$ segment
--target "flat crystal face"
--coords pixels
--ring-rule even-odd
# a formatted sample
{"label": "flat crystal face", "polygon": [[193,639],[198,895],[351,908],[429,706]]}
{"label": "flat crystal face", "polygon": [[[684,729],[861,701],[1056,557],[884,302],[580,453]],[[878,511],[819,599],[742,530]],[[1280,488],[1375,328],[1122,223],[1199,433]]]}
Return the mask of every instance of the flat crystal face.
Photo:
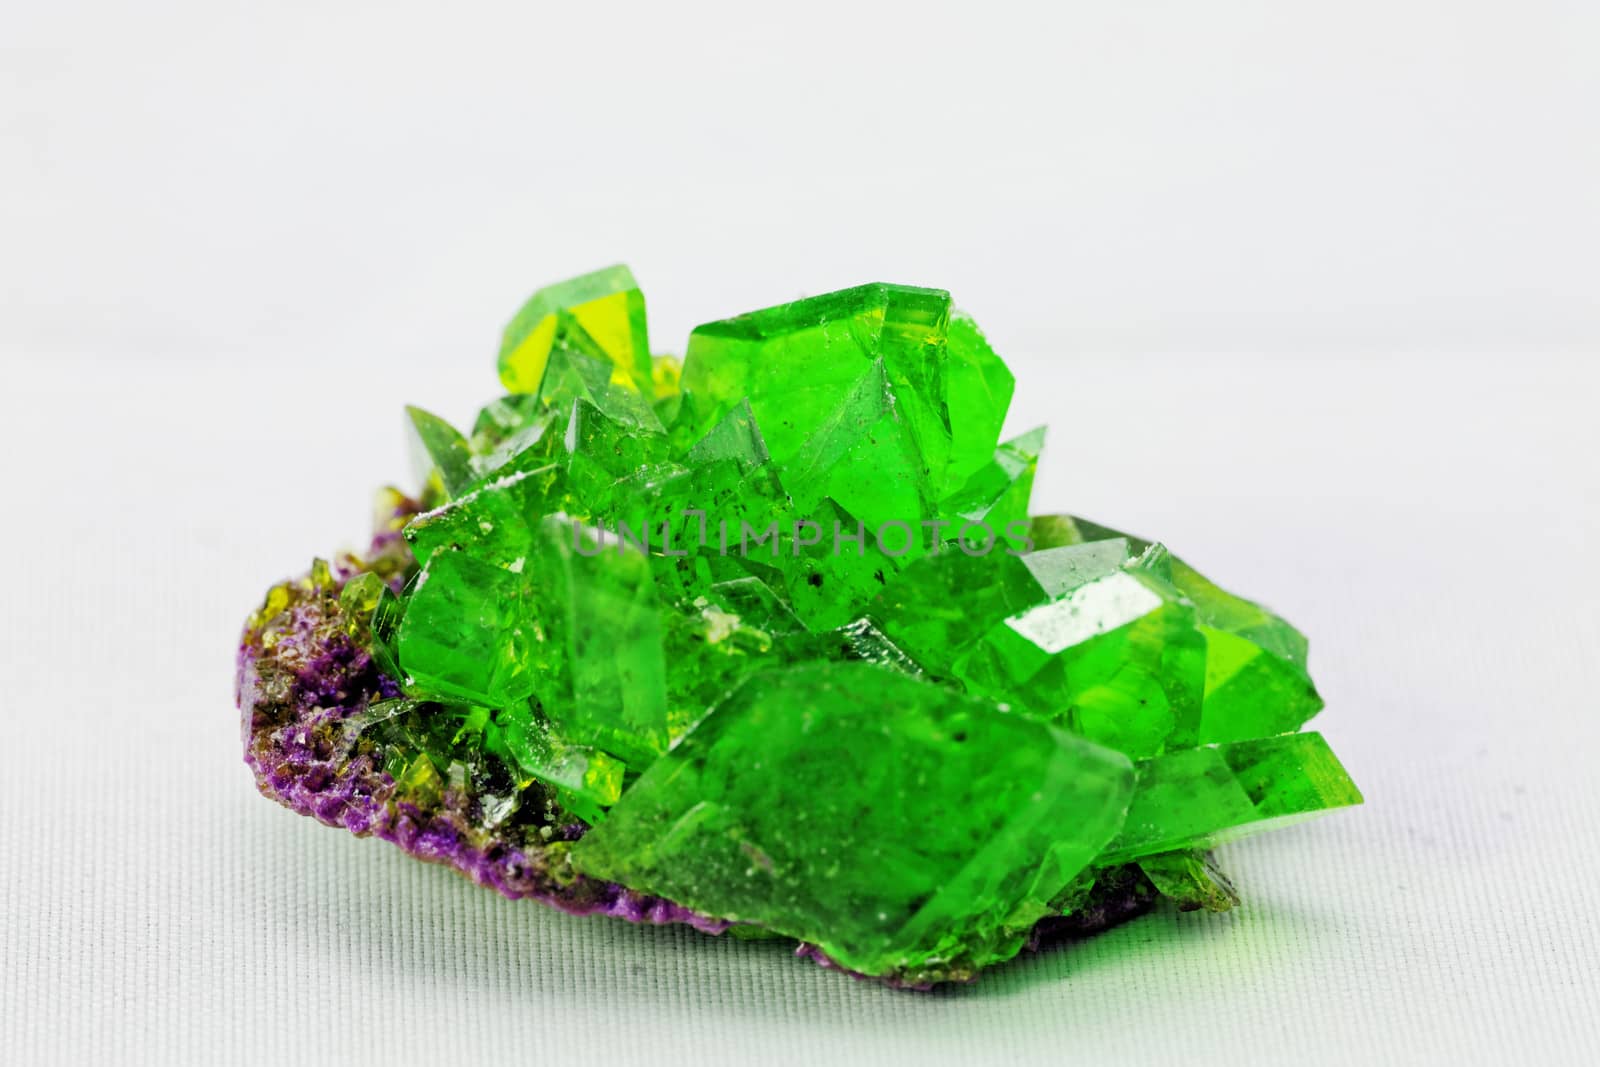
{"label": "flat crystal face", "polygon": [[1121,825],[1134,785],[1127,758],[1033,720],[875,664],[804,665],[750,677],[627,791],[624,799],[574,850],[574,864],[585,873],[649,890],[701,909],[819,944],[841,964],[865,972],[916,971],[960,957],[981,965],[1012,955],[1051,899],[1091,862]]}
{"label": "flat crystal face", "polygon": [[[1297,732],[1323,705],[1307,671],[1307,640],[1281,617],[1214,584],[1163,546],[1068,514],[1033,514],[1030,499],[1045,432],[1001,434],[1015,382],[974,321],[939,290],[873,283],[706,324],[692,331],[683,363],[650,353],[642,294],[628,269],[617,266],[537,291],[506,328],[498,365],[503,389],[463,431],[421,408],[407,409],[423,489],[420,506],[387,510],[376,554],[274,589],[246,632],[262,658],[303,633],[314,605],[359,652],[314,662],[364,665],[378,681],[343,735],[382,776],[364,790],[395,819],[451,818],[434,836],[473,857],[516,856],[549,880],[548,894],[623,892],[805,941],[847,968],[913,982],[963,976],[1016,953],[1038,924],[1066,921],[1112,892],[1158,893],[1192,909],[1230,907],[1235,892],[1204,854],[1214,844],[1361,800],[1321,735]],[[349,697],[343,675],[315,692]]]}

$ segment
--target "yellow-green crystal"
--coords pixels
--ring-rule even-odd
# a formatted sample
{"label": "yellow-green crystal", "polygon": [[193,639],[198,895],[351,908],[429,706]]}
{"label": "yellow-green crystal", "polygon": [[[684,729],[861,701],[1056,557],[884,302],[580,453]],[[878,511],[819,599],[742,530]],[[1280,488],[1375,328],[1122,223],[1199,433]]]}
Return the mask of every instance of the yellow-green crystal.
{"label": "yellow-green crystal", "polygon": [[516,393],[539,393],[553,350],[568,349],[591,358],[609,361],[615,376],[628,382],[636,391],[643,386],[653,389],[644,299],[628,267],[616,265],[540,290],[531,296],[505,330],[499,357],[500,378],[507,390]]}

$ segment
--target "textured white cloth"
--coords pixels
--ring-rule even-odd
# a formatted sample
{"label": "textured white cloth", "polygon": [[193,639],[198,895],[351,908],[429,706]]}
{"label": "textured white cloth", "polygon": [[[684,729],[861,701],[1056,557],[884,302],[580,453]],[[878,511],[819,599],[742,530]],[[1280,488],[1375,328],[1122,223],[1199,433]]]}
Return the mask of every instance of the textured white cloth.
{"label": "textured white cloth", "polygon": [[925,995],[891,992],[789,958],[785,948],[569,916],[499,898],[446,871],[292,815],[255,794],[243,763],[230,689],[236,628],[271,580],[363,535],[369,489],[401,470],[400,400],[455,396],[454,418],[492,390],[487,365],[408,364],[363,395],[360,366],[215,366],[111,360],[17,364],[27,383],[0,399],[13,477],[26,489],[6,521],[0,796],[0,1062],[319,1062],[428,1055],[463,1062],[1052,1062],[1071,1061],[1308,1062],[1580,1062],[1600,1052],[1593,1015],[1600,880],[1595,823],[1597,503],[1593,362],[1152,358],[1013,362],[1024,389],[1012,424],[1055,423],[1035,498],[1161,538],[1222,583],[1270,602],[1312,635],[1312,668],[1330,704],[1319,724],[1368,796],[1367,806],[1220,850],[1245,899],[1233,915],[1156,913],[1104,936],[996,970],[973,987]]}
{"label": "textured white cloth", "polygon": [[[609,3],[56,0],[0,13],[0,607],[0,1064],[433,1062],[459,1064],[1597,1063],[1600,914],[1600,591],[1599,355],[1600,5],[1562,0],[1345,0],[1339,4],[877,3]],[[1220,850],[1245,902],[1230,916],[1155,914],[1076,947],[1001,967],[973,987],[917,996],[850,981],[763,945],[555,914],[290,814],[254,793],[230,699],[236,633],[270,582],[364,536],[375,485],[407,478],[400,405],[416,401],[459,421],[492,395],[495,331],[532,287],[625,258],[646,287],[656,348],[677,351],[692,323],[870,279],[948,286],[981,321],[1021,382],[1009,428],[1052,425],[1034,501],[1160,539],[1226,587],[1269,603],[1308,632],[1327,736],[1369,798],[1367,806]]]}

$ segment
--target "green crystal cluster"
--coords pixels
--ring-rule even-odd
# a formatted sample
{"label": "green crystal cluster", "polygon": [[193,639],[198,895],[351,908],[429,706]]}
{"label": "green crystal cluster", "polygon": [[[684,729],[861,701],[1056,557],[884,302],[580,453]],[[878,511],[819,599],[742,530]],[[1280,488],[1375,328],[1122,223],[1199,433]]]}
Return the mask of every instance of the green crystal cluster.
{"label": "green crystal cluster", "polygon": [[[1225,839],[1361,800],[1321,736],[1297,731],[1323,705],[1306,671],[1306,640],[1279,616],[1217,587],[1162,546],[1065,515],[1029,516],[1029,497],[1043,431],[1000,439],[1014,379],[975,324],[941,291],[874,283],[697,327],[682,362],[650,353],[643,299],[627,268],[615,267],[536,292],[506,329],[498,366],[504,390],[464,433],[421,409],[409,412],[431,507],[403,528],[420,568],[399,596],[375,577],[348,585],[343,603],[412,711],[425,706],[452,743],[466,735],[583,831],[569,853],[576,872],[667,898],[703,914],[812,943],[845,968],[914,981],[959,976],[1016,954],[1037,922],[1083,904],[1101,870],[1135,863],[1159,890],[1191,906],[1227,907],[1233,896],[1204,853]],[[434,763],[425,755],[398,773],[426,783]]]}

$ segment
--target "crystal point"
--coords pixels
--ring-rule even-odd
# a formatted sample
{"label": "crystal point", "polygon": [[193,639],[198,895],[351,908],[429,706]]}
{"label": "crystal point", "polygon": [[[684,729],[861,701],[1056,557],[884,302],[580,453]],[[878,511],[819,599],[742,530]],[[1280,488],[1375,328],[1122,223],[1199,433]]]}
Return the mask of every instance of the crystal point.
{"label": "crystal point", "polygon": [[628,382],[636,390],[651,385],[652,375],[643,297],[629,269],[619,264],[534,292],[506,328],[502,342],[499,366],[502,383],[511,393],[540,393],[553,350],[566,350],[609,363],[615,376]]}

